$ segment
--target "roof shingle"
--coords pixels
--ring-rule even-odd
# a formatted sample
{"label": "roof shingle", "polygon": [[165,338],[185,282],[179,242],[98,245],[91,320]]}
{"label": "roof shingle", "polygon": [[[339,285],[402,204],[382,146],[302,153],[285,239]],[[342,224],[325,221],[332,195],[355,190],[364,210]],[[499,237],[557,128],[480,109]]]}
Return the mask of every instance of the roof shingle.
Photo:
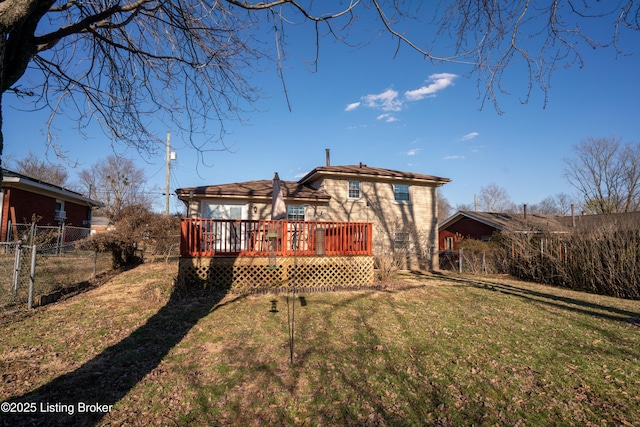
{"label": "roof shingle", "polygon": [[303,183],[307,182],[317,175],[341,175],[363,177],[383,178],[416,181],[424,181],[441,185],[450,182],[450,178],[446,178],[423,174],[387,169],[368,166],[362,163],[358,165],[332,166],[317,167],[302,178],[299,182]]}
{"label": "roof shingle", "polygon": [[[271,199],[273,188],[273,180],[256,180],[244,182],[206,186],[180,188],[175,191],[179,197],[187,197],[193,191],[193,195],[216,197],[264,198],[265,199]],[[329,200],[330,196],[312,188],[293,181],[280,181],[285,198],[303,199],[320,201]]]}

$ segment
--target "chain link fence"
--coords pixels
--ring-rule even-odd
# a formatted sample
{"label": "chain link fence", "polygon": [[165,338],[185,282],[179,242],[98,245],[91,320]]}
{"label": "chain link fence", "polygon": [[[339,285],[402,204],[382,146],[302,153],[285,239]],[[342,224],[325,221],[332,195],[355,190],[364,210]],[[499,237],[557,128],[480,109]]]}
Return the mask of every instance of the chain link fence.
{"label": "chain link fence", "polygon": [[31,307],[46,304],[50,295],[55,295],[52,299],[54,300],[67,293],[78,289],[78,287],[99,274],[109,270],[111,266],[110,254],[91,251],[72,250],[70,246],[66,246],[64,251],[52,251],[51,247],[46,247],[42,250],[36,246],[25,245],[20,242],[2,242],[0,246],[0,311]]}
{"label": "chain link fence", "polygon": [[510,272],[510,258],[502,246],[486,242],[470,240],[464,240],[464,244],[456,251],[444,251],[439,253],[440,269],[477,275],[485,275],[506,274]]}
{"label": "chain link fence", "polygon": [[[92,278],[113,268],[111,251],[99,252],[86,241],[91,232],[90,228],[76,227],[63,224],[59,226],[44,226],[33,223],[16,223],[10,225],[7,242],[0,243],[0,311],[21,309],[45,304],[87,285]],[[148,262],[170,262],[179,259],[180,235],[171,229],[165,234],[150,230],[143,233],[136,245],[137,251],[142,259]],[[30,267],[35,262],[33,271]]]}
{"label": "chain link fence", "polygon": [[[31,301],[33,297],[32,286],[35,268],[31,268],[34,253],[32,247],[23,245],[22,242],[2,242],[0,245],[0,307],[4,308]],[[31,296],[29,294],[31,288]]]}
{"label": "chain link fence", "polygon": [[92,229],[88,228],[71,226],[64,224],[57,226],[42,226],[35,223],[16,223],[9,226],[8,241],[22,241],[24,245],[32,246],[35,245],[38,247],[38,252],[45,253],[59,253],[76,250],[74,243],[90,235]]}

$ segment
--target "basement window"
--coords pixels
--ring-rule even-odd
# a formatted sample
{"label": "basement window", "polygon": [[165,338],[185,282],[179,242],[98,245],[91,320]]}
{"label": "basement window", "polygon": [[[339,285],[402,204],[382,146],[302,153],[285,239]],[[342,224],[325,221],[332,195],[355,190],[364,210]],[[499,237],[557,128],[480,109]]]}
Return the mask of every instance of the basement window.
{"label": "basement window", "polygon": [[395,232],[394,239],[394,248],[396,251],[401,250],[405,250],[409,248],[410,238],[409,233],[407,232]]}

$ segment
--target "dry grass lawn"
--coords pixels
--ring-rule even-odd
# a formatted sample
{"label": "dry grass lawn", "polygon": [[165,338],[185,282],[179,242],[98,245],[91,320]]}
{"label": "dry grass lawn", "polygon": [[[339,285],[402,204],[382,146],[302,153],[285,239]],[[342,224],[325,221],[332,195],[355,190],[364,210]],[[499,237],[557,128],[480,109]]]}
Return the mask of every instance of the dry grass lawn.
{"label": "dry grass lawn", "polygon": [[[640,303],[574,292],[501,278],[483,278],[403,274],[386,290],[306,294],[294,301],[288,295],[228,295],[212,293],[186,296],[171,292],[176,264],[150,264],[122,273],[101,287],[32,312],[0,318],[0,364],[3,425],[278,425],[640,425]],[[294,362],[290,363],[287,314],[295,307]],[[82,404],[101,404],[93,409],[112,408],[107,412],[77,413]],[[35,413],[23,413],[35,405]],[[272,313],[273,299],[278,311]]]}

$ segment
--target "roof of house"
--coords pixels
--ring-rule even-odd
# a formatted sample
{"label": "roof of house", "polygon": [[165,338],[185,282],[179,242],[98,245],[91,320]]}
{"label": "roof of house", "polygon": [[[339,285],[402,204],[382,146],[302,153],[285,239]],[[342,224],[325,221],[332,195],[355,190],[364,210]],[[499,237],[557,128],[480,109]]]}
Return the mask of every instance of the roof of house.
{"label": "roof of house", "polygon": [[[206,186],[181,188],[176,190],[178,197],[184,199],[189,196],[193,191],[193,195],[215,197],[228,197],[263,199],[271,199],[273,190],[273,180],[256,180],[244,182]],[[281,180],[280,184],[284,194],[285,199],[303,199],[311,201],[326,201],[330,199],[329,195],[297,182],[293,181],[285,181]]]}
{"label": "roof of house", "polygon": [[[357,165],[316,167],[299,181],[279,181],[285,193],[285,198],[321,202],[330,200],[331,196],[308,185],[313,179],[320,176],[353,177],[362,178],[366,177],[370,178],[427,183],[433,185],[443,185],[451,179],[422,174],[371,167],[363,164]],[[186,200],[190,195],[226,198],[232,197],[236,198],[271,199],[273,184],[273,180],[256,180],[244,182],[183,188],[177,189],[176,193],[181,200]]]}
{"label": "roof of house", "polygon": [[601,226],[604,224],[611,224],[617,226],[621,226],[627,224],[640,225],[640,212],[627,212],[623,213],[602,214],[584,215],[577,215],[573,218],[569,216],[558,217],[558,221],[566,227],[571,227],[575,219],[576,227],[596,227]]}
{"label": "roof of house", "polygon": [[306,183],[314,179],[319,176],[343,176],[347,177],[370,178],[419,182],[440,185],[450,182],[450,178],[446,178],[423,174],[373,167],[371,167],[361,163],[357,165],[335,166],[329,166],[317,167],[304,176],[299,182]]}
{"label": "roof of house", "polygon": [[2,187],[13,187],[22,188],[29,191],[54,197],[68,200],[76,203],[94,207],[103,207],[104,203],[86,197],[79,193],[60,186],[54,185],[38,179],[3,168],[2,169]]}
{"label": "roof of house", "polygon": [[563,230],[564,226],[558,217],[549,215],[527,214],[526,217],[522,214],[499,213],[491,212],[458,211],[438,226],[440,231],[444,230],[461,219],[468,218],[487,225],[501,231],[505,230],[534,232],[545,231],[550,231],[555,232]]}

